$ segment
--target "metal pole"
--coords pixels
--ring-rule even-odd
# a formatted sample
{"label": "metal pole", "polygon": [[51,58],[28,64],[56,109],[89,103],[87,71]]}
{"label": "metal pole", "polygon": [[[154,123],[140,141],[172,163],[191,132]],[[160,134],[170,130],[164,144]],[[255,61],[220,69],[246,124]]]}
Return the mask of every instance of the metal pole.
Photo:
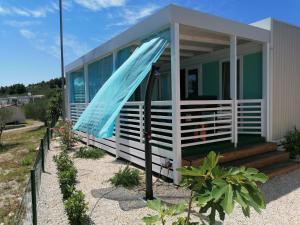
{"label": "metal pole", "polygon": [[35,171],[33,168],[31,171],[31,176],[30,178],[31,182],[31,186],[32,202],[32,219],[33,225],[36,225],[37,223],[37,209],[36,196],[36,192],[35,175]]}
{"label": "metal pole", "polygon": [[155,78],[157,74],[157,68],[153,65],[148,79],[147,84],[144,103],[145,129],[144,128],[145,146],[145,172],[146,194],[146,200],[151,200],[153,199],[153,195],[152,174],[152,151],[150,142],[151,138],[151,100],[152,94]]}
{"label": "metal pole", "polygon": [[50,150],[50,130],[48,126],[47,129],[46,133],[47,137],[47,150]]}
{"label": "metal pole", "polygon": [[62,94],[62,119],[65,120],[65,114],[66,116],[65,107],[65,89],[64,72],[64,62],[63,45],[63,29],[62,12],[63,8],[62,7],[62,0],[59,0],[59,6],[60,24],[60,43],[61,61],[61,76]]}
{"label": "metal pole", "polygon": [[42,171],[45,172],[45,162],[43,161],[45,161],[44,146],[44,141],[43,137],[40,141],[40,147],[41,155],[41,159]]}

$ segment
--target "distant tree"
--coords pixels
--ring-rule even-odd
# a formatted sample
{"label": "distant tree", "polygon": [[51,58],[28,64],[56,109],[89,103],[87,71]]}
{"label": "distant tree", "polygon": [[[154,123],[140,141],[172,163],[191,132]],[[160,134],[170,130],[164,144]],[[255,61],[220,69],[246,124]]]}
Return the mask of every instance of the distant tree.
{"label": "distant tree", "polygon": [[4,130],[6,126],[6,124],[10,118],[11,114],[10,110],[6,108],[0,108],[0,148],[2,145],[2,135]]}
{"label": "distant tree", "polygon": [[61,92],[56,92],[51,98],[50,96],[48,107],[47,113],[48,115],[48,119],[50,122],[55,121],[57,121],[60,116],[61,116],[62,112],[62,96]]}
{"label": "distant tree", "polygon": [[23,108],[26,118],[29,119],[40,120],[38,121],[46,122],[47,120],[48,101],[46,98],[42,98],[41,99],[37,99],[34,101],[24,105]]}

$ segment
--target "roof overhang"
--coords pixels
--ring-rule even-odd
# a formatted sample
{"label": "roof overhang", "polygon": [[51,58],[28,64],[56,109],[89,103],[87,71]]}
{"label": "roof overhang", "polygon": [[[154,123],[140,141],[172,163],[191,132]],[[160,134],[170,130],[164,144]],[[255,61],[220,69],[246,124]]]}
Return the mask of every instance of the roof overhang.
{"label": "roof overhang", "polygon": [[159,30],[167,27],[172,23],[177,23],[220,33],[230,35],[235,35],[238,37],[261,42],[269,42],[270,38],[270,31],[250,25],[244,24],[230,20],[204,13],[194,10],[181,7],[172,4],[158,11],[154,14],[146,18],[140,22],[89,52],[66,66],[66,72],[74,71],[80,68],[85,64],[95,60],[96,59],[112,53],[114,51],[123,47]]}

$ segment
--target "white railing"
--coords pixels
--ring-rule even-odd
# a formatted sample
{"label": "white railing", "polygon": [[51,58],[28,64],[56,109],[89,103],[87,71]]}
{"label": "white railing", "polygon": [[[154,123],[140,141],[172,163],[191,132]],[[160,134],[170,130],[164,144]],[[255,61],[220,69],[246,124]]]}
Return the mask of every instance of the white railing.
{"label": "white railing", "polygon": [[252,99],[250,100],[239,100],[237,101],[238,121],[237,120],[238,126],[238,134],[256,134],[263,135],[264,122],[263,119],[263,100],[259,99]]}
{"label": "white railing", "polygon": [[[172,147],[172,114],[171,101],[153,101],[151,109],[151,122],[152,138],[151,142],[153,146],[158,146],[162,148],[171,149]],[[142,143],[144,142],[144,134],[143,136],[144,128],[144,102],[128,102],[122,109],[119,116],[120,132],[120,137]]]}
{"label": "white railing", "polygon": [[70,103],[70,117],[71,121],[75,123],[78,119],[87,106],[87,104],[85,103]]}
{"label": "white railing", "polygon": [[216,142],[232,140],[233,138],[233,101],[229,100],[196,100],[191,101],[181,101],[181,123],[180,127],[181,133],[181,144],[182,148],[187,147],[211,143]]}

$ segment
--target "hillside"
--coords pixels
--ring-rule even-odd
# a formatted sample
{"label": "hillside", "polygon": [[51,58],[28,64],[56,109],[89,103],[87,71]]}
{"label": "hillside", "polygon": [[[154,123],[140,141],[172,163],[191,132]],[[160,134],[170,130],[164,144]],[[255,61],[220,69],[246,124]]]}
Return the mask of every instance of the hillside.
{"label": "hillside", "polygon": [[14,96],[19,95],[28,95],[26,94],[30,93],[33,95],[48,95],[59,88],[61,88],[61,79],[59,78],[55,78],[48,81],[44,81],[32,84],[30,84],[26,86],[23,84],[16,84],[8,86],[1,86],[0,89],[0,97]]}

